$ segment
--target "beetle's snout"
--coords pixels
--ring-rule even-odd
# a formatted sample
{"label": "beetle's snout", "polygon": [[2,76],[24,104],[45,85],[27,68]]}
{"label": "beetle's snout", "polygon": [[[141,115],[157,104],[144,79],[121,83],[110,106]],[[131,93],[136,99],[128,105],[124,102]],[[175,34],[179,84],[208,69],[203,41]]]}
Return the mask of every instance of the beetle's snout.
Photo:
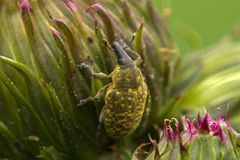
{"label": "beetle's snout", "polygon": [[112,46],[112,48],[116,54],[118,59],[118,64],[120,65],[124,65],[133,64],[132,60],[127,54],[117,41],[113,41]]}

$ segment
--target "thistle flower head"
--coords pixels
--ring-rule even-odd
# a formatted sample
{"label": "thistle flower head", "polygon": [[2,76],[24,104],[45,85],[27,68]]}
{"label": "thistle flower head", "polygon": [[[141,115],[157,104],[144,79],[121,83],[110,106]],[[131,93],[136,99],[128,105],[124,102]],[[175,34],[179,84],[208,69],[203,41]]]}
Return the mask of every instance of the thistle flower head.
{"label": "thistle flower head", "polygon": [[[161,153],[165,153],[169,148],[172,156],[184,156],[184,154],[191,152],[198,155],[205,154],[206,151],[202,150],[198,150],[198,146],[203,146],[207,145],[209,150],[213,150],[221,155],[222,150],[231,150],[231,146],[235,150],[237,147],[237,143],[233,142],[233,139],[237,139],[239,135],[231,126],[229,123],[227,114],[225,120],[224,119],[221,111],[218,118],[213,119],[207,111],[202,119],[199,113],[197,116],[197,124],[195,124],[193,119],[192,121],[184,116],[182,117],[182,121],[183,129],[180,133],[179,128],[179,121],[174,117],[172,123],[165,123],[170,120],[165,120],[164,123],[162,135],[158,144],[159,145],[157,152]],[[217,149],[209,144],[216,144],[216,140],[222,147]],[[156,151],[156,146],[154,146],[152,152]],[[171,124],[174,123],[174,129],[173,131]],[[239,155],[236,151],[236,155],[231,155],[234,157]],[[167,147],[160,148],[163,146],[164,143]],[[160,157],[164,157],[164,154],[158,156]],[[149,155],[152,155],[151,151]],[[173,144],[174,148],[171,147]],[[153,141],[151,138],[151,142]],[[177,147],[177,152],[176,150]]]}
{"label": "thistle flower head", "polygon": [[207,131],[210,135],[215,136],[219,136],[219,137],[222,141],[226,142],[227,138],[226,134],[223,132],[222,128],[225,128],[230,132],[235,135],[237,135],[237,133],[231,126],[228,119],[228,115],[226,113],[226,120],[224,120],[222,113],[221,111],[219,117],[215,120],[211,117],[209,113],[206,112],[203,121],[201,118],[199,114],[198,115],[198,127],[197,125],[198,131]]}

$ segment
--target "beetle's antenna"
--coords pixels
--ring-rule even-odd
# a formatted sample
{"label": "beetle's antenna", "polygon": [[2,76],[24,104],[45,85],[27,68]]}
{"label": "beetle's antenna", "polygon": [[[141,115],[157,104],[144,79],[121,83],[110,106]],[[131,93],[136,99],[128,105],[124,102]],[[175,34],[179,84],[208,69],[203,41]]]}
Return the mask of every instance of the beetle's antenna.
{"label": "beetle's antenna", "polygon": [[127,44],[127,46],[123,48],[124,50],[132,45],[133,42],[136,36],[136,32],[134,32],[132,36],[132,38],[129,44]]}
{"label": "beetle's antenna", "polygon": [[108,40],[103,39],[103,41],[105,45],[108,49],[113,50],[111,46],[110,48],[110,46],[107,41]]}

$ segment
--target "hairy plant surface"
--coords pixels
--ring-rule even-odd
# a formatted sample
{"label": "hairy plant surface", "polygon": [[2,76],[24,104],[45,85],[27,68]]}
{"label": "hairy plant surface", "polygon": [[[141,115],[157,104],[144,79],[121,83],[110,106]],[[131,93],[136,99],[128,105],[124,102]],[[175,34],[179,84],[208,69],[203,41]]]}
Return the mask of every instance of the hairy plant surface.
{"label": "hairy plant surface", "polygon": [[[148,149],[150,155],[143,158],[158,159],[169,156],[173,159],[198,159],[205,150],[204,146],[220,144],[212,158],[218,159],[217,153],[221,152],[220,156],[224,157],[224,154],[231,153],[232,159],[239,159],[239,134],[231,128],[227,117],[223,126],[222,115],[217,121],[212,120],[209,115],[205,115],[206,122],[198,118],[198,127],[189,120],[184,120],[183,124],[185,128],[181,134],[178,129],[178,123],[175,119],[176,129],[175,133],[166,123],[165,118],[178,117],[184,113],[194,118],[199,107],[205,106],[209,110],[220,106],[225,107],[229,106],[228,114],[233,126],[239,126],[239,118],[240,76],[240,45],[232,41],[233,36],[229,35],[213,47],[189,54],[180,54],[167,27],[168,12],[163,12],[162,17],[156,12],[150,0],[105,0],[61,0],[0,0],[0,159],[22,159],[26,160],[39,159],[53,160],[66,159],[138,159],[135,149],[141,144],[149,142],[148,133],[154,149]],[[114,41],[118,41],[130,57],[136,53],[141,57],[142,62],[139,67],[147,83],[150,102],[145,105],[151,109],[143,115],[141,124],[130,136],[116,140],[111,139],[106,133],[103,127],[99,127],[98,119],[104,102],[89,102],[82,106],[77,106],[80,100],[96,94],[100,88],[111,81],[101,81],[91,78],[88,73],[78,69],[78,65],[84,63],[92,66],[95,71],[110,74],[117,65],[117,58],[107,46]],[[195,49],[197,45],[194,35],[181,25],[183,35]],[[156,139],[160,133],[154,129],[156,124],[164,128],[161,139],[158,144],[152,139]],[[231,144],[229,149],[221,148],[225,143]],[[218,130],[208,128],[210,124],[214,124]],[[202,129],[207,131],[207,134],[198,134]],[[203,142],[209,140],[210,145]],[[216,131],[215,136],[209,135]],[[198,151],[199,146],[202,152]]]}

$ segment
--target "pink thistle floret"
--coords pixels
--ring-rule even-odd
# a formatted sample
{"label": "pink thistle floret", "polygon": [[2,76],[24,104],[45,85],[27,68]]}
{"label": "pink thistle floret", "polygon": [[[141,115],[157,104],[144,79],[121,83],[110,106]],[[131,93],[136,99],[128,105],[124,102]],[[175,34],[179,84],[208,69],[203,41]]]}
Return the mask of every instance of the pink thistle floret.
{"label": "pink thistle floret", "polygon": [[47,11],[49,18],[50,18],[59,26],[63,24],[66,25],[67,24],[67,20],[63,18],[56,18],[51,15],[49,11]]}
{"label": "pink thistle floret", "polygon": [[72,1],[74,0],[64,0],[64,1],[68,8],[71,12],[75,12],[77,9],[77,8],[74,2]]}
{"label": "pink thistle floret", "polygon": [[161,140],[165,140],[168,141],[169,140],[168,131],[166,120],[164,120],[164,126],[163,133],[161,139]]}
{"label": "pink thistle floret", "polygon": [[63,18],[57,18],[59,19],[54,18],[55,23],[58,25],[65,24],[66,25],[67,24],[67,20]]}
{"label": "pink thistle floret", "polygon": [[227,135],[225,133],[222,128],[225,128],[229,130],[232,134],[236,135],[238,134],[231,126],[228,119],[228,115],[226,113],[226,121],[224,121],[222,114],[222,112],[221,111],[219,117],[215,121],[206,111],[205,116],[203,121],[198,113],[198,129],[204,131],[204,130],[209,132],[210,135],[215,136],[219,136],[221,140],[227,143],[228,139],[227,140]]}
{"label": "pink thistle floret", "polygon": [[189,141],[190,142],[191,142],[193,138],[197,133],[198,131],[194,125],[194,121],[191,122],[189,119],[185,118],[185,115],[182,119],[182,121],[184,129],[181,133],[181,135],[188,134],[190,134]]}
{"label": "pink thistle floret", "polygon": [[169,127],[169,132],[171,140],[172,141],[176,140],[175,139],[175,134],[171,126],[169,125],[168,129]]}
{"label": "pink thistle floret", "polygon": [[[228,141],[229,141],[227,136],[223,129],[224,128],[225,128],[230,131],[233,135],[237,136],[238,134],[231,126],[228,119],[228,115],[226,115],[226,121],[224,121],[222,114],[222,112],[221,111],[219,117],[215,120],[211,117],[209,113],[206,112],[204,118],[202,119],[200,115],[201,114],[198,114],[197,119],[197,127],[195,127],[194,121],[191,121],[183,116],[182,121],[184,130],[180,133],[179,132],[179,125],[178,121],[174,118],[173,118],[175,125],[176,131],[175,129],[175,133],[169,124],[167,127],[169,128],[169,133],[168,138],[169,136],[172,142],[173,141],[181,135],[180,138],[188,135],[188,137],[187,141],[190,142],[191,142],[194,137],[199,133],[199,134],[203,133],[206,134],[206,133],[213,136],[219,136],[219,137],[223,142],[228,143]],[[167,137],[165,131],[164,136],[166,136]],[[163,128],[166,128],[166,124],[165,122],[165,127]]]}
{"label": "pink thistle floret", "polygon": [[205,131],[209,133],[210,132],[209,125],[209,119],[211,118],[209,114],[207,113],[206,113],[204,118],[202,121],[199,115],[198,122],[198,127],[197,128],[201,131]]}
{"label": "pink thistle floret", "polygon": [[32,13],[33,12],[32,7],[29,1],[27,0],[22,0],[20,4],[21,14],[23,17],[25,14],[26,13]]}
{"label": "pink thistle floret", "polygon": [[51,31],[52,33],[55,37],[60,38],[61,36],[60,32],[54,28],[52,26]]}
{"label": "pink thistle floret", "polygon": [[227,122],[225,122],[227,126],[227,128],[232,132],[230,133],[234,133],[232,134],[236,136],[239,135],[232,127],[230,124],[228,116],[228,114],[226,114],[226,119],[225,117],[226,121]]}

